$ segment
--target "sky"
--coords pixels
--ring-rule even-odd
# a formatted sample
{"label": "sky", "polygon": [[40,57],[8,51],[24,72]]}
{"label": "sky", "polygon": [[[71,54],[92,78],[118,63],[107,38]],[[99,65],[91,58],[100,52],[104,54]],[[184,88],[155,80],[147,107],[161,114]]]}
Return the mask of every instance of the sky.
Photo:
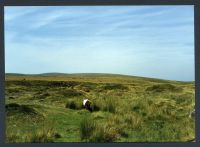
{"label": "sky", "polygon": [[9,6],[5,8],[5,69],[6,73],[17,73],[32,74],[53,72],[68,73],[112,73],[172,80],[185,81],[194,81],[194,6],[57,6],[19,7]]}

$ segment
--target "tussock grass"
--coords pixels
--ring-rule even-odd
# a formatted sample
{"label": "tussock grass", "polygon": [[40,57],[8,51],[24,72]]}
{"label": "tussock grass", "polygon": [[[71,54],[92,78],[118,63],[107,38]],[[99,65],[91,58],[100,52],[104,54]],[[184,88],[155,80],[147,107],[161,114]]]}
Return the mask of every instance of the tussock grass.
{"label": "tussock grass", "polygon": [[130,114],[125,114],[124,119],[124,121],[127,125],[129,127],[132,129],[142,129],[142,127],[144,123],[144,119],[139,115],[135,113],[128,113]]}
{"label": "tussock grass", "polygon": [[81,121],[80,126],[80,136],[82,140],[84,140],[92,142],[113,142],[116,138],[117,140],[118,135],[117,130],[116,130],[113,128],[106,126],[97,125],[95,121],[90,117],[86,117]]}
{"label": "tussock grass", "polygon": [[[6,142],[74,142],[142,142],[185,141],[194,140],[195,132],[195,118],[189,116],[194,109],[195,101],[194,82],[182,82],[126,76],[117,76],[107,75],[89,76],[79,75],[71,76],[26,76],[24,81],[24,76],[16,77],[7,77],[6,84],[6,137]],[[82,100],[88,98],[92,103],[93,112],[91,113],[82,108]]]}
{"label": "tussock grass", "polygon": [[53,143],[56,138],[61,138],[61,135],[52,128],[49,128],[45,127],[45,128],[34,130],[33,131],[26,134],[21,134],[17,133],[13,134],[6,134],[6,142],[13,143],[29,142],[30,143]]}
{"label": "tussock grass", "polygon": [[96,126],[96,123],[94,122],[95,121],[90,118],[90,117],[87,117],[83,118],[80,124],[80,137],[83,141],[84,140],[88,141],[92,135],[94,130],[95,130]]}
{"label": "tussock grass", "polygon": [[103,126],[98,126],[94,131],[89,140],[91,142],[112,142],[118,138],[118,134],[116,130],[115,129],[104,126],[102,127]]}
{"label": "tussock grass", "polygon": [[115,102],[113,98],[108,98],[103,101],[105,102],[102,102],[102,109],[103,111],[107,111],[113,113],[117,112],[116,111],[116,100]]}
{"label": "tussock grass", "polygon": [[54,138],[59,135],[57,134],[59,133],[55,133],[55,131],[51,128],[44,128],[41,130],[39,130],[33,133],[27,135],[25,139],[25,142],[38,143],[50,143],[54,142]]}

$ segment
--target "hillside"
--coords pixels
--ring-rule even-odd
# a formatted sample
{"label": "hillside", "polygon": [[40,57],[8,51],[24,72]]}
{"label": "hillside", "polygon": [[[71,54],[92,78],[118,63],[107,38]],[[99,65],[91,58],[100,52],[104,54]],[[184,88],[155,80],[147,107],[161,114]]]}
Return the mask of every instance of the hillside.
{"label": "hillside", "polygon": [[[183,82],[149,78],[114,74],[95,74],[89,73],[75,74],[49,73],[34,75],[16,74],[8,73],[6,77],[6,142],[13,142],[101,142],[149,142],[188,141],[194,139],[195,125],[194,117],[189,117],[194,108],[195,97],[194,82]],[[93,112],[91,113],[82,107],[82,102],[85,97],[92,101]]]}

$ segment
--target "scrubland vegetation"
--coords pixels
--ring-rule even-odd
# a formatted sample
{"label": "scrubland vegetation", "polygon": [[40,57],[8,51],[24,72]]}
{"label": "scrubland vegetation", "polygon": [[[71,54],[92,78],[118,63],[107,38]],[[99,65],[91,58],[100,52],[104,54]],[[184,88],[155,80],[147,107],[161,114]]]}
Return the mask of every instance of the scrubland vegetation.
{"label": "scrubland vegetation", "polygon": [[[6,103],[5,107],[6,111],[6,143],[25,142],[166,142],[189,141],[195,139],[195,118],[189,116],[194,109],[195,99],[194,82],[186,82],[172,81],[138,77],[106,74],[86,74],[58,75],[54,74],[38,75],[22,75],[8,74],[6,77],[6,85],[5,92]],[[92,107],[94,111],[91,113],[83,108],[82,101],[85,97],[92,101]]]}

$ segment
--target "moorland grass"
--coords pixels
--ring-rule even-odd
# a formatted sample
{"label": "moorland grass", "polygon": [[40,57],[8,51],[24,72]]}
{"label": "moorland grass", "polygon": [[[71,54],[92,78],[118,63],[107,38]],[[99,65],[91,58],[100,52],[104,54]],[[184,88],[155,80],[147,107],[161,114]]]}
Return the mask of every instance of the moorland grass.
{"label": "moorland grass", "polygon": [[[20,76],[10,75],[6,77],[6,100],[6,142],[10,143],[15,142],[141,142],[188,141],[193,140],[195,135],[195,122],[194,117],[189,117],[194,108],[195,103],[194,82],[186,82],[170,81],[127,76],[113,75],[100,75],[86,76],[82,75],[60,76]],[[92,101],[93,113],[83,109],[82,102],[85,97]]]}

